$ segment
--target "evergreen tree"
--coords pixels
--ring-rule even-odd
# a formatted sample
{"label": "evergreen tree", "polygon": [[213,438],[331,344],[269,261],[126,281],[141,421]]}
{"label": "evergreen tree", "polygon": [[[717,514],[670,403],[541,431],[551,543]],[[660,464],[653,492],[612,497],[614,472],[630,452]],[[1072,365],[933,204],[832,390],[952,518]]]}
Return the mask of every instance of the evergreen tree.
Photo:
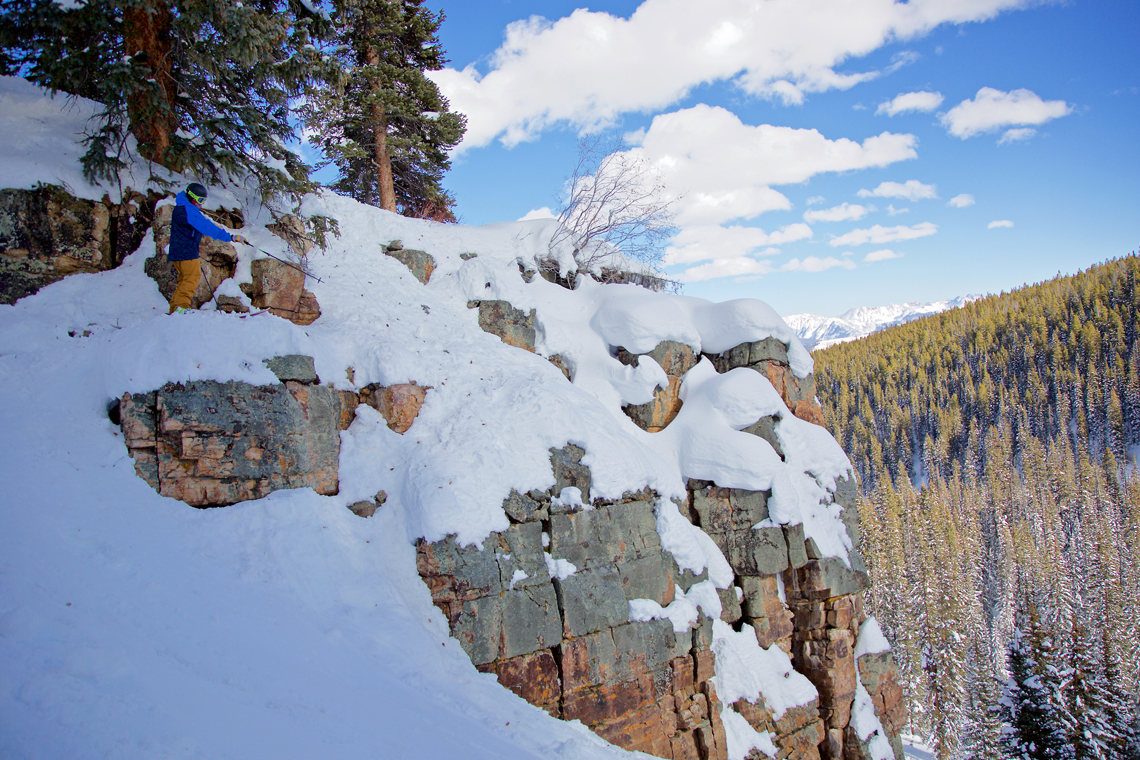
{"label": "evergreen tree", "polygon": [[295,134],[289,122],[289,101],[320,68],[318,53],[310,43],[311,16],[300,3],[285,4],[274,0],[184,0],[176,5],[155,0],[97,0],[65,6],[49,0],[3,0],[0,18],[0,47],[6,52],[4,73],[20,75],[53,91],[90,98],[104,107],[88,140],[82,166],[89,179],[114,179],[126,163],[128,134],[136,139],[139,153],[149,161],[214,182],[251,173],[262,183],[264,193],[307,188],[307,169],[285,145]]}
{"label": "evergreen tree", "polygon": [[1051,655],[1048,633],[1044,626],[1036,604],[1029,594],[1023,594],[1017,617],[1017,623],[1007,650],[1007,666],[1010,674],[1000,704],[1004,727],[1002,737],[1007,757],[1019,760],[1066,760],[1070,757],[1064,720],[1057,708],[1055,673],[1048,659]]}
{"label": "evergreen tree", "polygon": [[448,102],[424,72],[441,69],[447,60],[436,36],[444,17],[421,6],[424,0],[333,0],[334,57],[341,67],[340,79],[312,87],[301,113],[312,138],[340,173],[332,188],[359,201],[411,216],[454,222],[452,197],[439,185],[450,164],[447,150],[459,143],[466,129],[466,117],[450,111]]}

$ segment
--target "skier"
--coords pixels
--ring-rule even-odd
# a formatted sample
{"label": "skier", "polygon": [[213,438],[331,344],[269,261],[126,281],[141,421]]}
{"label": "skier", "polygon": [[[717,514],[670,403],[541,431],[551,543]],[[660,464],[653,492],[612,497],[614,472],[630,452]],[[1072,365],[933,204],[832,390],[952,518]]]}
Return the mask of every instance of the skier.
{"label": "skier", "polygon": [[197,288],[201,275],[199,259],[199,244],[203,235],[222,241],[251,245],[243,236],[229,233],[208,219],[200,210],[209,192],[200,183],[191,183],[184,192],[177,193],[176,206],[173,212],[167,260],[173,264],[178,274],[177,286],[170,300],[169,313],[190,311],[192,297]]}

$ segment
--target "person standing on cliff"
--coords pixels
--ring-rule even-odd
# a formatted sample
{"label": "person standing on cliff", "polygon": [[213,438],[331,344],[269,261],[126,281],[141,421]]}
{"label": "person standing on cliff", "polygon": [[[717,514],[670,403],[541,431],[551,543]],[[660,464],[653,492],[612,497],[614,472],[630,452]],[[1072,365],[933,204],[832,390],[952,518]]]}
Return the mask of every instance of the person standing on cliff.
{"label": "person standing on cliff", "polygon": [[235,242],[250,245],[243,236],[229,233],[208,219],[200,210],[209,193],[200,183],[191,183],[184,192],[177,193],[175,207],[173,211],[167,260],[175,266],[178,278],[176,287],[170,299],[169,313],[190,311],[192,297],[198,286],[201,276],[199,257],[199,245],[203,236],[226,242]]}

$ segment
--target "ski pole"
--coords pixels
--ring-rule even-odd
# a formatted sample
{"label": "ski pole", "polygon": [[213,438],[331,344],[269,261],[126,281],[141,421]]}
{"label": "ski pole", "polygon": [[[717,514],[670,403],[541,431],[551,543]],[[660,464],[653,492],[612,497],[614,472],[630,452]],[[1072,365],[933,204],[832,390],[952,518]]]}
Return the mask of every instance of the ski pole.
{"label": "ski pole", "polygon": [[324,283],[321,279],[301,268],[269,252],[255,246],[247,241],[245,241],[245,244],[266,255],[292,268],[302,272],[305,276],[315,280],[319,283]]}

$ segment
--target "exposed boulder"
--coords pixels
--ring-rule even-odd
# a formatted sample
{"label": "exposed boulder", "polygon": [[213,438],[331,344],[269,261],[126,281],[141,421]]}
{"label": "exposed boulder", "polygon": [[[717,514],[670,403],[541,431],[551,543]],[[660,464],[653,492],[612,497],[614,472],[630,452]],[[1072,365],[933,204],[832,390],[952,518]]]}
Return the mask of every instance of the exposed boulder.
{"label": "exposed boulder", "polygon": [[106,199],[97,201],[75,198],[60,187],[44,185],[32,190],[12,189],[0,190],[0,302],[9,304],[73,273],[103,271],[114,268],[130,253],[137,249],[152,221],[157,196],[146,196],[127,190],[123,203],[115,204]]}
{"label": "exposed boulder", "polygon": [[396,259],[406,266],[421,283],[427,284],[436,265],[434,257],[423,251],[404,248],[401,241],[393,241],[384,248],[386,254]]}
{"label": "exposed boulder", "polygon": [[305,275],[301,269],[275,258],[254,259],[251,266],[252,283],[242,284],[242,289],[251,300],[253,306],[300,325],[310,324],[320,316],[319,304],[312,293],[304,289]]}
{"label": "exposed boulder", "polygon": [[480,328],[487,332],[499,336],[503,343],[535,353],[536,330],[535,325],[535,309],[524,312],[512,306],[509,302],[502,300],[468,301],[468,308],[475,308],[479,309],[478,320]]}
{"label": "exposed boulder", "polygon": [[[646,598],[663,606],[707,576],[680,570],[670,554],[662,549],[655,522],[657,495],[648,489],[613,503],[590,498],[591,475],[579,446],[550,450],[555,485],[548,491],[512,492],[503,504],[512,528],[492,535],[480,546],[459,547],[453,539],[418,544],[417,565],[437,605],[447,616],[453,633],[481,671],[495,673],[503,685],[559,718],[577,719],[614,744],[666,758],[721,759],[728,757],[720,703],[710,678],[716,673],[709,618],[701,616],[697,627],[677,634],[667,620],[629,622],[629,601]],[[719,590],[723,620],[731,625],[750,624],[761,647],[779,646],[817,689],[819,698],[776,715],[763,701],[739,701],[730,706],[757,730],[772,732],[780,760],[861,759],[862,745],[849,726],[856,685],[861,677],[897,747],[901,698],[889,652],[855,663],[854,642],[864,616],[861,593],[867,580],[858,551],[851,552],[851,567],[838,558],[821,558],[801,526],[772,526],[765,492],[723,488],[706,481],[690,481],[680,512],[712,538],[734,568],[733,588]],[[836,493],[852,541],[858,541],[853,482],[843,481]],[[584,503],[558,498],[567,487],[579,489]]]}
{"label": "exposed boulder", "polygon": [[287,242],[293,253],[300,258],[304,258],[314,246],[313,242],[305,233],[304,223],[296,216],[290,214],[282,216],[275,224],[266,225],[266,230]]}
{"label": "exposed boulder", "polygon": [[120,401],[119,416],[128,450],[135,460],[136,472],[162,495],[179,499],[195,507],[221,506],[262,497],[277,489],[309,487],[326,496],[338,492],[339,432],[350,424],[357,401],[356,394],[290,380],[278,385],[254,386],[239,382],[194,381],[184,385],[169,383],[152,393],[125,394]]}
{"label": "exposed boulder", "polygon": [[385,386],[375,384],[367,386],[360,391],[361,402],[367,404],[381,413],[391,430],[400,434],[405,433],[411,426],[424,402],[428,388],[419,386],[414,383]]}

